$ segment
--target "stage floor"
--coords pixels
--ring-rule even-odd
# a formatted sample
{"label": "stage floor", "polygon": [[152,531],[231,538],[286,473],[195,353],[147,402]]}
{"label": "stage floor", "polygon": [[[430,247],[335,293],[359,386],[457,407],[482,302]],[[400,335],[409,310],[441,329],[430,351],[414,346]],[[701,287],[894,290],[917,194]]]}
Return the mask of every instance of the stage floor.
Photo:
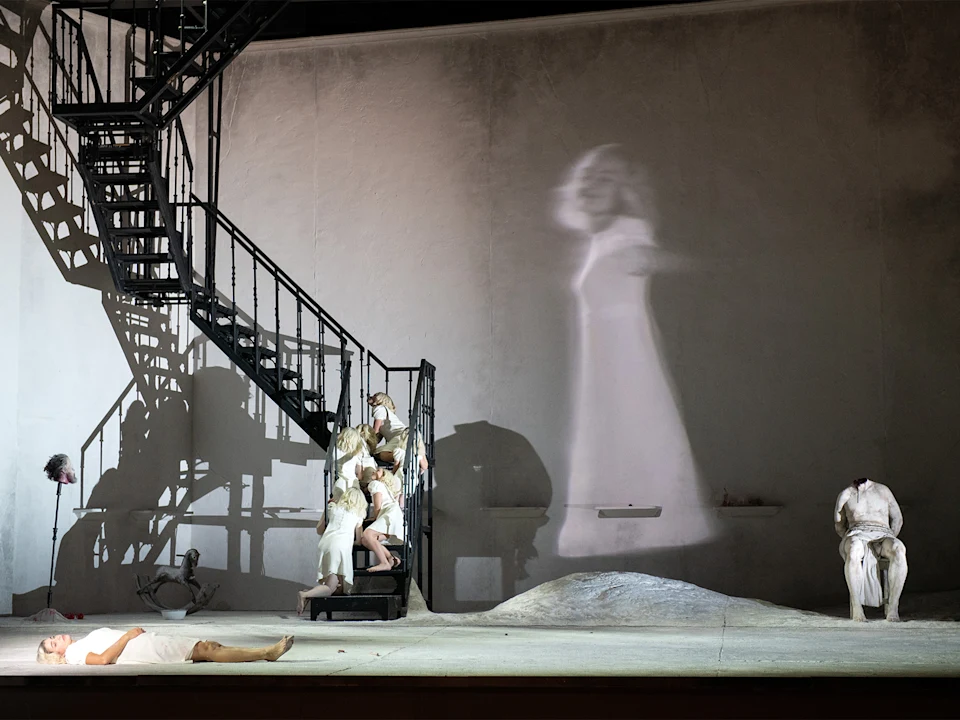
{"label": "stage floor", "polygon": [[[219,675],[314,676],[662,676],[960,676],[960,623],[932,621],[893,623],[877,620],[862,624],[837,622],[828,627],[518,627],[447,623],[441,615],[386,622],[311,622],[292,613],[204,611],[179,622],[165,622],[155,613],[92,616],[65,624],[36,623],[17,617],[0,617],[0,676],[65,675]],[[102,627],[124,628],[140,626],[148,630],[246,646],[272,643],[285,634],[295,634],[297,643],[280,661],[227,665],[205,663],[169,666],[127,666],[91,667],[41,666],[35,662],[36,645],[47,635],[64,632],[78,636]]]}

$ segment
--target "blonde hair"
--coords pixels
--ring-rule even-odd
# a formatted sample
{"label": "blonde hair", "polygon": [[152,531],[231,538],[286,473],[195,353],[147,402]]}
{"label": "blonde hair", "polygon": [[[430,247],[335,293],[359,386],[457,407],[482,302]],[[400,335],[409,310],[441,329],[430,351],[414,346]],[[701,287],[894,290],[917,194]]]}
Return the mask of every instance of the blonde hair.
{"label": "blonde hair", "polygon": [[41,641],[37,651],[36,661],[41,664],[64,664],[67,663],[63,654],[46,650],[44,643],[51,638],[46,638]]}
{"label": "blonde hair", "polygon": [[379,479],[388,489],[395,498],[399,493],[402,487],[400,478],[399,478],[393,473],[385,469],[383,471],[383,476]]}
{"label": "blonde hair", "polygon": [[378,442],[378,438],[372,427],[367,424],[360,424],[355,428],[361,437],[366,443],[370,453],[372,454],[376,449]]}
{"label": "blonde hair", "polygon": [[384,392],[378,392],[370,395],[371,405],[375,406],[384,405],[391,411],[396,412],[396,407],[394,401]]}
{"label": "blonde hair", "polygon": [[336,504],[343,509],[353,514],[363,518],[367,517],[368,509],[368,502],[362,491],[359,488],[353,487],[345,491]]}
{"label": "blonde hair", "polygon": [[365,489],[370,482],[375,479],[375,475],[377,468],[367,466],[362,471],[360,482],[361,487]]}
{"label": "blonde hair", "polygon": [[569,172],[565,183],[557,192],[558,199],[555,215],[558,224],[573,230],[588,232],[590,225],[590,215],[580,205],[579,193],[587,171],[601,164],[614,165],[619,199],[617,214],[644,219],[653,223],[655,210],[651,185],[645,171],[628,160],[620,144],[604,144],[589,150],[576,162]]}
{"label": "blonde hair", "polygon": [[337,440],[336,447],[346,458],[355,455],[361,451],[364,444],[364,441],[359,432],[355,429],[351,427],[345,427],[339,434]]}

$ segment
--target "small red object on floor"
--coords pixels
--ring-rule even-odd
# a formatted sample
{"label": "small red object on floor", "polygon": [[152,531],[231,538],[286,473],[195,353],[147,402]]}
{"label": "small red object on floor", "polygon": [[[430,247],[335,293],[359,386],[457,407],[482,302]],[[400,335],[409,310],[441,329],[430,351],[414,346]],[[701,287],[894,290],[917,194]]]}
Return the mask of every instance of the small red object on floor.
{"label": "small red object on floor", "polygon": [[83,613],[79,613],[76,615],[76,619],[81,620],[85,619],[84,618],[84,614]]}
{"label": "small red object on floor", "polygon": [[65,617],[72,620],[75,617],[73,613],[67,613],[63,615]]}

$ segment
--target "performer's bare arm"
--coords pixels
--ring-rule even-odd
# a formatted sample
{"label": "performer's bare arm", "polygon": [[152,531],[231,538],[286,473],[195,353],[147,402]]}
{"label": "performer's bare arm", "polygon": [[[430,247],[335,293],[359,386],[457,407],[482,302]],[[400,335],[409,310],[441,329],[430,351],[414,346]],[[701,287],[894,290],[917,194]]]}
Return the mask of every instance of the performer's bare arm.
{"label": "performer's bare arm", "polygon": [[88,653],[85,659],[85,665],[105,665],[114,664],[123,651],[129,641],[134,638],[145,632],[142,628],[133,628],[125,633],[121,638],[102,653]]}
{"label": "performer's bare arm", "polygon": [[887,487],[886,492],[888,497],[889,505],[889,524],[894,536],[898,536],[903,524],[903,518],[901,510],[892,492]]}
{"label": "performer's bare arm", "polygon": [[848,529],[846,517],[843,509],[850,496],[850,489],[846,488],[841,492],[836,501],[834,517],[834,525],[836,533],[842,538],[845,536]]}

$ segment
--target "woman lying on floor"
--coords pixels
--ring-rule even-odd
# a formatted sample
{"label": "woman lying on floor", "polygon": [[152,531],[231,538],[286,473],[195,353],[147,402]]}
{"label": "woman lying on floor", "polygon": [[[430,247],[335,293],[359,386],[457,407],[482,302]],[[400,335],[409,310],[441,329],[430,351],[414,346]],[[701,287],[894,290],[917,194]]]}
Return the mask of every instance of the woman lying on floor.
{"label": "woman lying on floor", "polygon": [[136,628],[126,632],[101,627],[78,641],[65,634],[48,637],[41,642],[37,654],[37,662],[45,664],[98,665],[123,664],[160,664],[196,662],[236,663],[262,660],[275,661],[289,650],[294,642],[294,636],[285,636],[276,644],[260,648],[248,648],[224,646],[217,642],[162,635]]}

